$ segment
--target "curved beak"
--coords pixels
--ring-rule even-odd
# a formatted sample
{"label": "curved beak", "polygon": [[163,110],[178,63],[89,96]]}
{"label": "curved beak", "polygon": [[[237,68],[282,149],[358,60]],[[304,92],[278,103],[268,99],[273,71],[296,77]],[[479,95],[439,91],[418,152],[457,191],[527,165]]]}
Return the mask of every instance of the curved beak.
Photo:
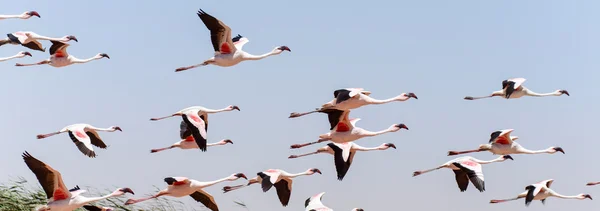
{"label": "curved beak", "polygon": [[222,141],[226,142],[224,143],[228,143],[233,144],[233,143],[230,139],[226,139]]}
{"label": "curved beak", "polygon": [[115,130],[121,131],[122,133],[122,129],[119,127],[115,127]]}
{"label": "curved beak", "polygon": [[408,93],[409,98],[412,98],[410,97],[417,99],[419,98],[413,93]]}
{"label": "curved beak", "polygon": [[131,190],[133,189],[127,188],[121,188],[120,191],[125,193],[129,193],[133,195],[135,195],[133,191]]}
{"label": "curved beak", "polygon": [[406,125],[401,123],[402,124],[397,124],[396,127],[398,127],[402,129],[403,128],[407,130],[409,130],[409,129]]}
{"label": "curved beak", "polygon": [[592,195],[587,194],[586,193],[585,198],[590,198],[588,199],[593,200],[591,196]]}
{"label": "curved beak", "polygon": [[318,169],[314,169],[312,170],[316,173],[322,174],[322,172]]}
{"label": "curved beak", "polygon": [[236,174],[235,176],[239,178],[243,178],[247,180],[248,180],[246,176],[244,175],[246,174],[240,173]]}
{"label": "curved beak", "polygon": [[28,52],[23,52],[24,55],[32,57],[32,54]]}
{"label": "curved beak", "polygon": [[564,150],[560,147],[556,147],[554,148],[557,152],[561,152],[561,153],[565,154]]}
{"label": "curved beak", "polygon": [[38,16],[36,17],[41,18],[40,14],[38,12],[34,11],[30,11],[29,14],[29,15],[34,16]]}
{"label": "curved beak", "polygon": [[78,40],[75,36],[71,36],[69,39],[74,41],[77,42],[78,42]]}
{"label": "curved beak", "polygon": [[396,149],[396,148],[395,144],[391,143],[387,143],[386,146]]}
{"label": "curved beak", "polygon": [[562,90],[560,92],[563,94],[567,94],[565,95],[570,96],[569,92],[566,90]]}
{"label": "curved beak", "polygon": [[110,59],[110,58],[107,54],[103,53],[101,54],[100,55],[100,56]]}
{"label": "curved beak", "polygon": [[285,46],[281,46],[277,49],[284,51],[288,51],[291,52],[291,49],[289,47]]}
{"label": "curved beak", "polygon": [[515,160],[511,157],[513,156],[508,155],[504,155],[503,157],[505,160],[510,159],[511,160]]}
{"label": "curved beak", "polygon": [[237,106],[232,106],[234,110],[236,110],[241,111],[239,107]]}

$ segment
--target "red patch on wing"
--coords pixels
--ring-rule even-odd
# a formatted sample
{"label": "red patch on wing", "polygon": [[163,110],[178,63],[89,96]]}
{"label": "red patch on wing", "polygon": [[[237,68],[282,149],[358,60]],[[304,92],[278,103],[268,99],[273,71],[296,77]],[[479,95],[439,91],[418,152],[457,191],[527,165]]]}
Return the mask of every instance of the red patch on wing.
{"label": "red patch on wing", "polygon": [[75,131],[75,135],[80,138],[85,138],[88,136],[86,134],[80,131]]}
{"label": "red patch on wing", "polygon": [[66,57],[65,56],[64,52],[60,51],[56,51],[54,55],[56,56],[54,57],[60,57],[58,58],[62,57]]}
{"label": "red patch on wing", "polygon": [[336,132],[345,132],[350,130],[349,126],[346,124],[341,122],[339,123],[338,123],[337,127]]}
{"label": "red patch on wing", "polygon": [[460,163],[462,163],[462,164],[470,166],[477,166],[477,163],[472,161],[464,161]]}
{"label": "red patch on wing", "polygon": [[177,181],[173,183],[174,186],[183,185],[187,183],[184,181]]}
{"label": "red patch on wing", "polygon": [[277,171],[278,170],[270,169],[264,172],[267,172],[272,173],[276,173]]}
{"label": "red patch on wing", "polygon": [[185,141],[188,142],[193,142],[196,140],[192,137],[194,136],[189,136],[185,138]]}
{"label": "red patch on wing", "polygon": [[200,118],[199,117],[194,115],[190,115],[190,117],[193,121],[198,122],[200,122]]}
{"label": "red patch on wing", "polygon": [[504,137],[498,137],[496,141],[496,143],[501,144],[509,144],[508,140]]}
{"label": "red patch on wing", "polygon": [[222,43],[220,47],[220,52],[223,54],[229,54],[231,53],[231,49],[227,43]]}
{"label": "red patch on wing", "polygon": [[58,189],[54,191],[53,196],[54,201],[64,200],[68,198],[68,197],[67,193],[66,193],[60,189]]}

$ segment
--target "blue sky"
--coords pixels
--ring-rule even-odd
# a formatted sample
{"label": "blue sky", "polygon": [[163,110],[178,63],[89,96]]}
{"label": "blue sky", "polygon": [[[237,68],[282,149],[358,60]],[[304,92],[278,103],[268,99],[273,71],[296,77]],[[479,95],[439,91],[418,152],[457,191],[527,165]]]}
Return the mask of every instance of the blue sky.
{"label": "blue sky", "polygon": [[[69,47],[69,53],[83,59],[106,52],[112,59],[61,68],[46,66],[16,68],[14,62],[36,62],[49,57],[47,53],[30,51],[34,57],[0,63],[1,74],[0,139],[4,143],[0,150],[0,182],[20,176],[35,182],[35,178],[19,156],[25,150],[61,172],[67,186],[92,186],[100,189],[126,185],[141,195],[153,193],[153,186],[164,187],[163,177],[184,176],[202,181],[214,180],[240,171],[250,175],[269,168],[279,168],[294,173],[317,167],[325,174],[296,179],[289,208],[280,207],[275,191],[263,194],[258,186],[222,195],[220,188],[225,185],[237,185],[243,181],[222,184],[207,189],[215,198],[222,210],[240,210],[231,200],[242,199],[254,210],[302,210],[305,198],[325,191],[324,203],[336,210],[349,210],[356,207],[372,210],[415,209],[422,210],[459,209],[468,211],[487,210],[525,209],[523,201],[494,205],[487,204],[490,199],[512,197],[523,191],[526,185],[550,178],[555,179],[553,187],[557,192],[569,195],[585,193],[600,197],[600,187],[586,187],[587,182],[600,180],[600,172],[593,164],[599,143],[595,140],[599,101],[594,83],[599,75],[597,57],[600,46],[597,9],[599,1],[518,0],[488,1],[463,0],[459,1],[250,1],[221,4],[216,1],[183,1],[173,4],[162,1],[85,1],[64,0],[57,3],[28,1],[2,6],[1,14],[19,14],[28,10],[38,10],[42,19],[0,21],[3,33],[29,30],[51,37],[74,35],[80,40]],[[415,92],[420,100],[365,107],[352,112],[350,116],[362,118],[358,126],[371,130],[379,130],[396,123],[405,123],[411,130],[358,140],[358,144],[370,147],[386,142],[395,143],[399,149],[358,154],[344,182],[336,181],[332,156],[324,155],[288,160],[288,155],[316,150],[316,146],[291,151],[288,145],[314,140],[329,128],[326,116],[317,114],[296,119],[287,119],[290,112],[312,109],[331,99],[333,90],[346,87],[365,87],[375,98],[388,98],[404,92]],[[488,141],[490,132],[511,127],[523,146],[533,149],[562,146],[567,154],[514,156],[515,160],[484,166],[487,192],[479,193],[471,185],[466,193],[458,192],[452,171],[446,169],[413,178],[412,171],[434,167],[453,158],[445,156],[448,150],[470,149]],[[196,15],[199,7],[232,27],[233,33],[246,36],[250,41],[243,50],[260,55],[280,45],[288,45],[293,51],[259,61],[251,61],[229,68],[211,66],[175,73],[174,68],[199,63],[213,54],[208,31]],[[242,111],[211,115],[209,143],[229,137],[235,144],[211,148],[206,152],[174,150],[150,155],[149,149],[171,145],[178,140],[179,118],[150,123],[149,118],[168,114],[192,105],[221,108],[231,104],[238,105]],[[90,159],[82,155],[65,134],[41,140],[34,139],[36,134],[51,132],[73,123],[88,123],[99,127],[122,126],[123,132],[100,134],[110,146],[108,150],[97,150],[98,158]],[[488,94],[501,88],[501,81],[513,77],[528,78],[525,86],[539,93],[567,88],[571,96],[509,100],[497,99],[465,101],[463,96]],[[597,201],[549,199],[544,207],[536,201],[527,210],[593,210]],[[25,48],[18,46],[1,46],[0,57],[11,56]],[[497,158],[489,153],[477,153],[474,157],[486,160]],[[202,206],[186,197],[180,199],[194,207]]]}

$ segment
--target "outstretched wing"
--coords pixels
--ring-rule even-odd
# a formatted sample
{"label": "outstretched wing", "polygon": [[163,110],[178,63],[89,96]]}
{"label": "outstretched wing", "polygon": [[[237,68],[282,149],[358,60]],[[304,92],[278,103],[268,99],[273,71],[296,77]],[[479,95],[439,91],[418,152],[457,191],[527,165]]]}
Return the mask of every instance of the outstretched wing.
{"label": "outstretched wing", "polygon": [[277,192],[278,197],[281,203],[284,207],[288,205],[289,202],[292,189],[292,180],[288,178],[285,178],[274,184],[275,187]]}
{"label": "outstretched wing", "polygon": [[468,160],[464,160],[466,161],[456,162],[452,163],[462,171],[466,173],[467,176],[472,183],[480,192],[484,192],[485,190],[485,186],[484,179],[481,168],[481,164]]}
{"label": "outstretched wing", "polygon": [[182,118],[185,122],[188,127],[198,146],[202,151],[206,151],[207,147],[207,135],[204,121],[199,117],[197,113],[193,112],[189,112],[183,115],[182,114]]}
{"label": "outstretched wing", "polygon": [[90,137],[91,144],[95,146],[103,149],[107,148],[107,146],[103,141],[95,130],[90,130],[85,133]]}
{"label": "outstretched wing", "polygon": [[243,46],[250,41],[245,37],[244,37],[239,34],[237,36],[232,39],[232,41],[235,46],[237,50],[242,50]]}
{"label": "outstretched wing", "polygon": [[94,151],[92,146],[90,137],[85,132],[82,128],[76,128],[78,129],[69,130],[68,132],[69,136],[73,142],[82,153],[87,156],[92,158],[96,157],[96,155]]}
{"label": "outstretched wing", "polygon": [[221,21],[208,14],[200,9],[197,14],[200,19],[202,20],[206,27],[210,30],[211,36],[211,40],[215,53],[225,54],[229,54],[235,52],[236,48],[232,41],[231,34],[231,29]]}
{"label": "outstretched wing", "polygon": [[202,190],[197,190],[197,191],[191,194],[190,196],[196,201],[201,203],[212,211],[219,211],[219,209],[214,199],[214,197]]}
{"label": "outstretched wing", "polygon": [[453,170],[455,174],[455,178],[458,186],[461,192],[462,192],[466,191],[468,187],[469,179],[466,172],[461,170]]}
{"label": "outstretched wing", "polygon": [[59,58],[62,57],[68,57],[67,49],[69,45],[70,44],[62,42],[56,41],[51,41],[52,43],[52,45],[50,49],[50,55],[52,55]]}
{"label": "outstretched wing", "polygon": [[52,168],[48,165],[30,155],[28,152],[24,152],[22,156],[26,164],[29,168],[35,175],[50,201],[57,201],[71,198],[71,194],[64,184],[60,173]]}

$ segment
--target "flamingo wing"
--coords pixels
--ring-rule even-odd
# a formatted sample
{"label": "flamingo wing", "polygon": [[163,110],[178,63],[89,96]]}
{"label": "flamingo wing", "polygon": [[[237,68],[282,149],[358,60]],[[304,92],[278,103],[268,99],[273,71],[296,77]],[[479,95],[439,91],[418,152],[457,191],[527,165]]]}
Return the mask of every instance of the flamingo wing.
{"label": "flamingo wing", "polygon": [[262,179],[261,184],[261,186],[263,190],[263,192],[267,192],[276,182],[277,181],[279,176],[280,176],[280,172],[276,171],[271,171],[267,170],[267,171],[257,173],[258,176]]}
{"label": "flamingo wing", "polygon": [[[346,150],[340,147],[342,145],[338,145],[333,143],[329,143],[327,144],[334,152],[334,163],[336,168],[337,176],[338,180],[343,180],[350,166],[350,163],[348,162],[349,152],[345,154],[344,150]],[[348,148],[346,151],[350,151]]]}
{"label": "flamingo wing", "polygon": [[504,130],[500,131],[496,131],[492,133],[491,132],[489,143],[496,143],[498,144],[509,145],[513,143],[512,137],[511,139],[510,135],[511,131],[507,130]]}
{"label": "flamingo wing", "polygon": [[184,120],[182,120],[180,124],[180,137],[181,139],[185,139],[190,136],[192,136],[192,132],[188,129],[188,125],[186,124]]}
{"label": "flamingo wing", "polygon": [[67,57],[70,55],[67,53],[67,49],[69,45],[68,43],[56,41],[51,41],[52,43],[52,45],[50,49],[50,55],[61,58],[59,57]]}
{"label": "flamingo wing", "polygon": [[91,144],[102,149],[108,148],[107,147],[107,146],[103,141],[95,130],[89,130],[85,132],[90,137],[91,143]]}
{"label": "flamingo wing", "polygon": [[334,96],[336,99],[335,104],[338,104],[345,101],[350,99],[356,96],[363,90],[361,89],[352,88],[350,89],[339,89],[334,91]]}
{"label": "flamingo wing", "polygon": [[469,179],[466,172],[461,170],[453,170],[455,174],[455,179],[460,190],[462,192],[466,191],[468,187]]}
{"label": "flamingo wing", "polygon": [[465,161],[458,162],[454,162],[453,165],[457,167],[462,171],[466,173],[467,176],[471,182],[480,192],[484,192],[485,190],[485,186],[484,179],[482,171],[481,164],[468,160],[463,160]]}
{"label": "flamingo wing", "polygon": [[83,128],[76,128],[68,131],[69,136],[73,142],[82,153],[87,156],[92,158],[96,157],[96,155],[93,149],[90,138],[84,130]]}
{"label": "flamingo wing", "polygon": [[172,185],[174,186],[186,184],[191,182],[190,181],[188,178],[184,177],[166,177],[168,178],[164,178],[164,180],[167,184],[171,186]]}
{"label": "flamingo wing", "polygon": [[46,193],[47,197],[50,201],[57,201],[71,198],[71,194],[64,184],[60,173],[52,168],[48,165],[30,155],[28,152],[24,152],[22,156],[24,161],[31,171],[35,174],[38,181]]}
{"label": "flamingo wing", "polygon": [[292,188],[292,180],[289,178],[283,178],[283,179],[276,183],[274,185],[276,189],[278,197],[281,203],[284,207],[288,205],[290,199]]}
{"label": "flamingo wing", "polygon": [[213,196],[202,190],[197,190],[197,191],[191,194],[190,196],[196,201],[201,203],[212,211],[219,211],[219,209],[215,201]]}
{"label": "flamingo wing", "polygon": [[525,188],[527,190],[527,194],[525,198],[525,201],[526,205],[529,205],[533,200],[536,195],[542,190],[543,186],[538,184],[532,184],[534,185],[530,185]]}
{"label": "flamingo wing", "polygon": [[182,118],[185,122],[188,127],[188,130],[190,130],[192,135],[194,138],[200,150],[205,151],[206,151],[207,147],[207,135],[204,121],[200,118],[196,112],[187,112],[186,114],[182,115]]}
{"label": "flamingo wing", "polygon": [[325,109],[320,112],[326,113],[328,115],[328,119],[330,124],[330,130],[332,130],[336,127],[343,117],[344,111],[335,109]]}
{"label": "flamingo wing", "polygon": [[340,119],[335,129],[336,132],[344,132],[353,130],[354,126],[353,122],[351,120],[350,122],[349,116],[350,110],[345,110],[347,111],[344,111],[343,115]]}
{"label": "flamingo wing", "polygon": [[322,197],[324,194],[324,192],[322,192],[305,200],[305,206],[306,210],[312,210],[316,208],[320,208],[325,207],[322,203]]}
{"label": "flamingo wing", "polygon": [[84,205],[83,208],[89,211],[101,211],[104,209],[102,208],[97,206],[91,205]]}
{"label": "flamingo wing", "polygon": [[21,45],[23,46],[33,50],[37,50],[40,51],[45,52],[45,48],[43,48],[41,43],[36,40],[33,40],[27,43]]}
{"label": "flamingo wing", "polygon": [[81,190],[79,186],[77,186],[69,190],[69,191],[71,194],[73,196],[79,195],[86,192],[86,190]]}
{"label": "flamingo wing", "polygon": [[519,89],[526,80],[525,78],[511,78],[513,79],[508,79],[509,82],[514,82],[513,87],[515,90]]}
{"label": "flamingo wing", "polygon": [[200,9],[197,14],[198,16],[209,30],[211,34],[211,40],[216,55],[217,54],[228,54],[232,53],[236,51],[236,46],[233,44],[231,36],[231,29],[221,21],[208,14]]}
{"label": "flamingo wing", "polygon": [[232,38],[232,41],[235,46],[237,50],[242,50],[243,46],[250,41],[249,40],[249,39],[238,34],[238,35]]}

